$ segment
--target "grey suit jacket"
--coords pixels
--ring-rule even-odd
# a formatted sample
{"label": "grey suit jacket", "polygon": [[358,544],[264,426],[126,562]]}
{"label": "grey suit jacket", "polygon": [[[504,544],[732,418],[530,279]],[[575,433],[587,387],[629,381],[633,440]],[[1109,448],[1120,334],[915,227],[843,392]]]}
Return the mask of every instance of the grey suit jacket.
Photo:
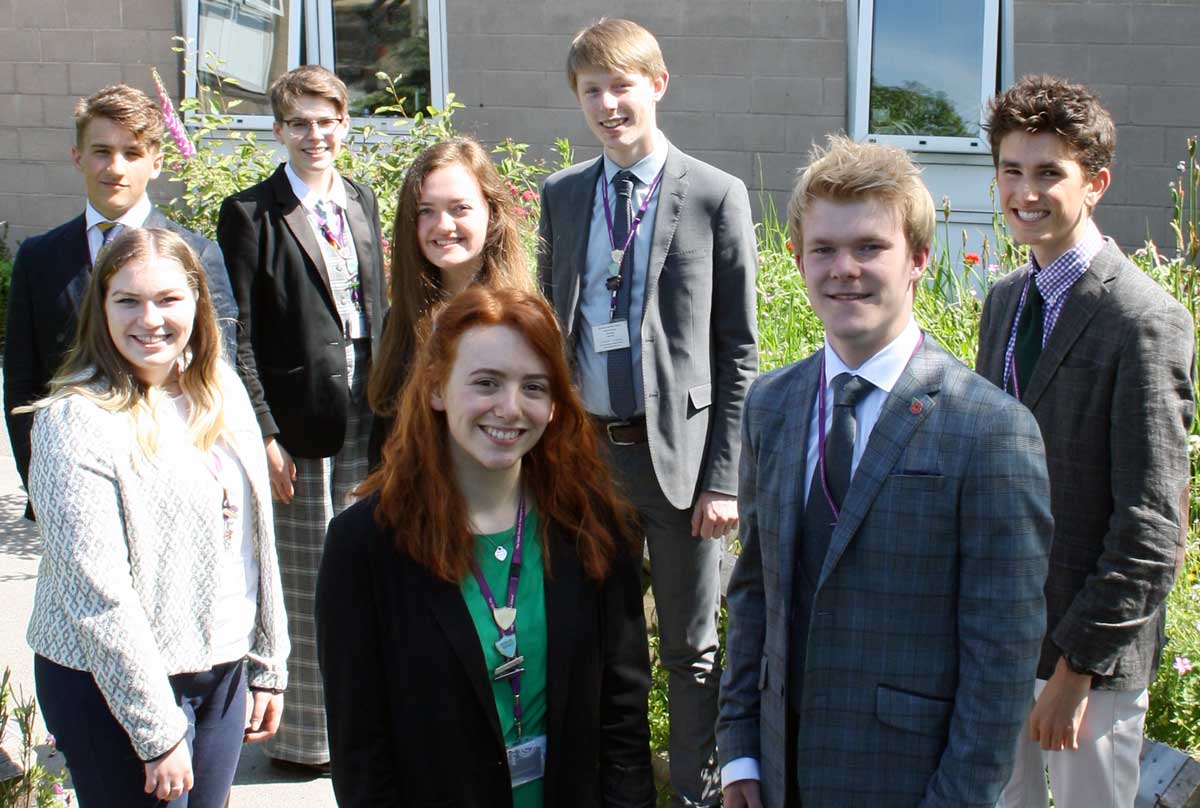
{"label": "grey suit jacket", "polygon": [[[1039,665],[1038,677],[1049,678],[1061,653],[1101,675],[1093,680],[1093,688],[1136,689],[1145,688],[1156,672],[1164,638],[1165,602],[1183,551],[1188,473],[1187,436],[1193,413],[1193,324],[1187,311],[1108,242],[1073,289],[1033,371],[1023,402],[1033,411],[1045,440],[1055,526],[1047,590],[1048,628]],[[1029,268],[1023,268],[998,281],[984,305],[977,371],[995,384],[1002,384],[1005,349]]]}
{"label": "grey suit jacket", "polygon": [[[742,406],[746,392],[757,372],[756,275],[757,251],[747,192],[742,182],[670,146],[665,164],[647,271],[641,359],[650,452],[658,482],[666,498],[678,509],[690,508],[701,490],[736,494]],[[551,299],[570,344],[574,345],[582,276],[585,270],[593,198],[602,166],[601,157],[554,173],[543,185],[538,271],[543,292]]]}
{"label": "grey suit jacket", "polygon": [[818,582],[810,620],[803,692],[786,692],[795,564],[804,533],[806,447],[811,413],[819,382],[819,354],[764,376],[752,387],[746,403],[739,497],[742,550],[728,590],[727,666],[722,680],[717,738],[722,765],[746,755],[760,761],[765,805],[781,806],[795,763],[786,760],[786,711],[799,709],[800,798],[806,806],[942,806],[991,808],[1010,774],[1015,743],[1032,698],[1037,652],[1046,621],[1042,595],[1051,530],[1048,481],[1037,424],[1023,407],[970,372],[927,337],[887,398],[853,479]]}

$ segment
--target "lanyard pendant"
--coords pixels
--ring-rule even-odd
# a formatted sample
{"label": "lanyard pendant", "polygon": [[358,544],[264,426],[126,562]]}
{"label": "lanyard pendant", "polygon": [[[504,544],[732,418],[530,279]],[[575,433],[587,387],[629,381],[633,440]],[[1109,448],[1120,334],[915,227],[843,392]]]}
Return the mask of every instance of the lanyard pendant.
{"label": "lanyard pendant", "polygon": [[515,622],[516,616],[516,609],[512,607],[502,607],[498,606],[492,609],[493,616],[497,625],[503,632],[507,632]]}
{"label": "lanyard pendant", "polygon": [[502,635],[495,643],[495,646],[500,653],[508,659],[512,659],[516,653],[517,647],[516,633]]}

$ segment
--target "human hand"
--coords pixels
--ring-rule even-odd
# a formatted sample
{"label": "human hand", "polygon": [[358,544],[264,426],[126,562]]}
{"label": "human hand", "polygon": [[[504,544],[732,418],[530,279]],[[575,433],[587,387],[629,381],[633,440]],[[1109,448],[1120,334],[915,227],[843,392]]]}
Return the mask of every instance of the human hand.
{"label": "human hand", "polygon": [[1092,675],[1072,672],[1061,656],[1053,674],[1043,689],[1032,710],[1029,721],[1031,740],[1040,744],[1042,749],[1051,751],[1078,750],[1078,734],[1087,706],[1090,692]]}
{"label": "human hand", "polygon": [[744,779],[733,782],[723,789],[723,803],[726,808],[762,808],[760,785],[759,781],[754,779]]}
{"label": "human hand", "polygon": [[186,740],[181,740],[168,753],[153,761],[144,763],[146,778],[144,788],[145,793],[154,795],[159,799],[169,801],[179,798],[183,793],[192,789],[194,781],[190,753]]}
{"label": "human hand", "polygon": [[278,440],[274,434],[263,439],[267,458],[272,498],[284,504],[289,504],[294,494],[294,488],[293,484],[296,478],[296,468],[291,456]]}
{"label": "human hand", "polygon": [[247,704],[247,716],[243,742],[248,743],[260,742],[271,737],[277,732],[280,722],[283,706],[283,694],[264,691],[251,691]]}
{"label": "human hand", "polygon": [[738,523],[737,502],[736,497],[711,491],[704,491],[699,496],[692,515],[691,525],[693,537],[709,539],[724,537],[737,528]]}

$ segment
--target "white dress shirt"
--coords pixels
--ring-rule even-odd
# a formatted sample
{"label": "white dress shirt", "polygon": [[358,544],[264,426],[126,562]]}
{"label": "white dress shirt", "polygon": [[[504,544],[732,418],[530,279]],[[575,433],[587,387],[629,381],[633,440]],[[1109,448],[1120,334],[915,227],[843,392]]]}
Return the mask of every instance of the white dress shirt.
{"label": "white dress shirt", "polygon": [[[90,201],[86,204],[85,213],[86,234],[91,261],[94,265],[100,249],[104,242],[104,234],[99,230],[99,225],[110,220],[93,207]],[[139,228],[143,226],[153,207],[149,197],[144,193],[140,200],[121,216],[114,221],[128,228]]]}

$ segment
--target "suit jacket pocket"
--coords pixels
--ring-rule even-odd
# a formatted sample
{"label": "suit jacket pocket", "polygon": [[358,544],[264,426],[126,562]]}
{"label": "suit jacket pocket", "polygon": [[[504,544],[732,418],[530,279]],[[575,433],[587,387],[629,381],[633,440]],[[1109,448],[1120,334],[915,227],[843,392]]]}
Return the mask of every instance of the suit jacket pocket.
{"label": "suit jacket pocket", "polygon": [[881,722],[894,728],[919,734],[936,737],[943,737],[947,734],[954,703],[950,700],[921,695],[879,684],[876,690],[876,713]]}
{"label": "suit jacket pocket", "polygon": [[711,403],[712,387],[711,383],[707,383],[690,387],[688,392],[691,409],[695,411],[709,407]]}

